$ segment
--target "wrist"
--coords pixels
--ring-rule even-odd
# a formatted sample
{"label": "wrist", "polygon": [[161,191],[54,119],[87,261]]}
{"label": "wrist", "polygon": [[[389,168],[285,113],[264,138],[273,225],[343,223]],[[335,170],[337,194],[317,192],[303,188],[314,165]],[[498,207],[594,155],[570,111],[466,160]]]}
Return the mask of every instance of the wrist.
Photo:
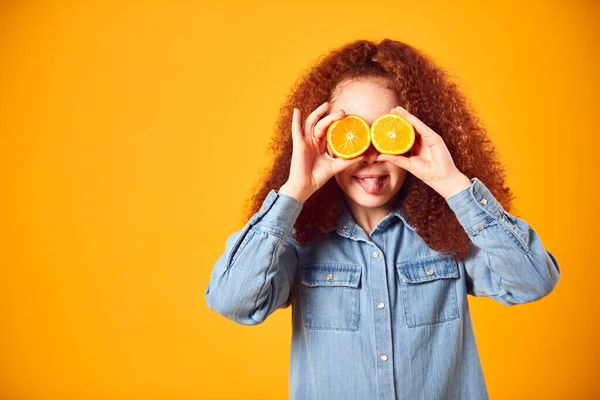
{"label": "wrist", "polygon": [[288,182],[285,182],[278,191],[278,193],[291,197],[303,204],[310,196],[310,194],[307,194],[306,191],[300,188],[296,187]]}
{"label": "wrist", "polygon": [[469,187],[472,183],[470,179],[465,175],[458,170],[447,178],[439,182],[434,188],[438,193],[446,199],[456,194]]}

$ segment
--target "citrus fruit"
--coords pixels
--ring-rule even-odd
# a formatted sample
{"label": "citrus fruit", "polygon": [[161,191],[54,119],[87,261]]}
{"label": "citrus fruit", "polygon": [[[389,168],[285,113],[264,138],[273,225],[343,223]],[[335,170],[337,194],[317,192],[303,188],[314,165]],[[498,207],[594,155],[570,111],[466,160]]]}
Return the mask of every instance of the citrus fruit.
{"label": "citrus fruit", "polygon": [[415,139],[415,135],[414,128],[405,118],[398,114],[392,113],[387,113],[376,118],[371,125],[370,132],[371,140],[375,148],[382,154],[390,154],[394,155],[406,153],[413,146]]}
{"label": "citrus fruit", "polygon": [[363,118],[355,114],[347,114],[342,118],[334,121],[329,125],[327,133],[327,142],[332,152],[338,157],[347,159],[355,157],[366,151],[370,145],[370,126]]}

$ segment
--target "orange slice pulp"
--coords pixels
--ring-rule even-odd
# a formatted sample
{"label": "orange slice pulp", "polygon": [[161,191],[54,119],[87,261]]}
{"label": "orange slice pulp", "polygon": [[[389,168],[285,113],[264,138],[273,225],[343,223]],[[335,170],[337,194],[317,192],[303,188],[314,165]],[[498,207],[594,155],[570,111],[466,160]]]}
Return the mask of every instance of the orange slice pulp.
{"label": "orange slice pulp", "polygon": [[396,155],[405,153],[411,149],[415,141],[415,135],[414,128],[405,118],[398,114],[394,113],[388,113],[378,117],[372,124],[370,128],[370,137],[374,146],[380,153]]}
{"label": "orange slice pulp", "polygon": [[338,157],[347,159],[355,157],[366,151],[370,145],[371,140],[370,133],[370,126],[363,118],[355,114],[347,114],[342,118],[334,121],[329,125],[327,133],[327,143],[332,152]]}

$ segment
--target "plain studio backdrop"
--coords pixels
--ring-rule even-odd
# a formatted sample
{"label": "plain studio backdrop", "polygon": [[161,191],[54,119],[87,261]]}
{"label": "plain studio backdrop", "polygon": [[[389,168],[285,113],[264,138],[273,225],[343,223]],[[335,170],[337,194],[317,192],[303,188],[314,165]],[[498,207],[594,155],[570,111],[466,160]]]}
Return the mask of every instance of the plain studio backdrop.
{"label": "plain studio backdrop", "polygon": [[507,181],[517,196],[515,212],[533,227],[560,263],[562,276],[554,293],[540,301],[508,308],[487,298],[469,298],[476,338],[491,399],[600,399],[598,376],[599,330],[598,193],[598,50],[600,2],[591,1],[474,2],[470,1],[194,2],[185,1],[23,2],[14,0],[0,4],[0,247],[0,400],[80,399],[285,399],[288,394],[291,309],[278,310],[261,325],[246,328],[209,311],[203,295],[214,263],[223,251],[226,237],[243,226],[244,203],[270,160],[267,148],[279,107],[298,75],[321,55],[352,40],[393,38],[425,51],[450,72],[475,107],[507,166]]}

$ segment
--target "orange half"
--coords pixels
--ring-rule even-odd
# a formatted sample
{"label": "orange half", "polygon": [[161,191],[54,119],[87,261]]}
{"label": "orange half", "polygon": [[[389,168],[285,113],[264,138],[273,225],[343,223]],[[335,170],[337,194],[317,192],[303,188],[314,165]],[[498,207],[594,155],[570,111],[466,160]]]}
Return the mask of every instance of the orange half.
{"label": "orange half", "polygon": [[415,141],[415,133],[414,128],[405,118],[398,114],[393,113],[389,113],[379,116],[372,124],[370,130],[371,140],[374,146],[380,153],[396,155],[405,153],[411,149]]}
{"label": "orange half", "polygon": [[338,157],[347,159],[355,157],[366,151],[370,145],[370,126],[363,118],[355,114],[347,114],[341,119],[333,121],[328,127],[327,136],[327,143],[332,152]]}

